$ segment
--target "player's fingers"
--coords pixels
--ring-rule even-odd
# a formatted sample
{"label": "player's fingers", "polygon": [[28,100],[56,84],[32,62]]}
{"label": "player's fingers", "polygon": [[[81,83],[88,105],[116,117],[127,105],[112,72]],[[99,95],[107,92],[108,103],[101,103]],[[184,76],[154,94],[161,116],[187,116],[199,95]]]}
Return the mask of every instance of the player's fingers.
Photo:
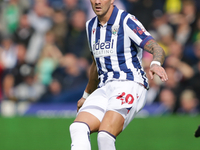
{"label": "player's fingers", "polygon": [[166,73],[164,73],[164,81],[167,81],[168,79],[168,77]]}
{"label": "player's fingers", "polygon": [[164,73],[160,76],[160,77],[163,82],[167,81],[168,79],[167,75]]}
{"label": "player's fingers", "polygon": [[164,69],[165,68],[162,68],[161,73],[162,81],[167,81],[168,79],[168,77]]}
{"label": "player's fingers", "polygon": [[164,82],[168,80],[168,77],[163,67],[157,66],[152,67],[149,71],[149,74],[151,78],[152,79],[153,79],[153,75],[155,74],[158,75],[162,82]]}
{"label": "player's fingers", "polygon": [[81,106],[80,103],[80,99],[77,103],[77,112],[78,112]]}
{"label": "player's fingers", "polygon": [[153,73],[150,69],[149,71],[149,74],[151,79],[153,79]]}
{"label": "player's fingers", "polygon": [[77,102],[77,113],[78,111],[82,106],[85,100],[86,99],[82,98]]}
{"label": "player's fingers", "polygon": [[161,81],[164,82],[167,80],[163,77],[160,77]]}
{"label": "player's fingers", "polygon": [[164,82],[166,79],[164,75],[165,74],[160,74],[157,76],[159,76],[162,82]]}
{"label": "player's fingers", "polygon": [[160,67],[156,67],[155,69],[154,67],[154,72],[160,77],[161,81],[164,81],[162,82],[167,81],[167,75],[164,69],[165,68]]}
{"label": "player's fingers", "polygon": [[77,106],[77,111],[78,113],[79,109],[83,106]]}

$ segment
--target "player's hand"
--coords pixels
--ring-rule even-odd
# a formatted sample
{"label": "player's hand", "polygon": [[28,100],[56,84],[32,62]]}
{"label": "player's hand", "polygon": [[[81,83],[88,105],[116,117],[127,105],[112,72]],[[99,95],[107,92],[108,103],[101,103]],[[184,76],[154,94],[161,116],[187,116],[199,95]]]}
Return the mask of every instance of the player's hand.
{"label": "player's hand", "polygon": [[81,98],[77,103],[77,113],[82,106],[86,99],[85,98]]}
{"label": "player's hand", "polygon": [[150,67],[149,74],[151,79],[153,79],[154,74],[158,75],[160,77],[161,81],[165,82],[166,81],[168,80],[168,77],[164,68],[163,67],[156,64],[154,64]]}

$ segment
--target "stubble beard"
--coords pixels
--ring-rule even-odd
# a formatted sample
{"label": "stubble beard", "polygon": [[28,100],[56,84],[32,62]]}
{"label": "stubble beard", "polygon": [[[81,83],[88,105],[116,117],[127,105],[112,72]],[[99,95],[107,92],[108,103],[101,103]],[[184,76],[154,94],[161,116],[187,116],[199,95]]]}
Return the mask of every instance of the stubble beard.
{"label": "stubble beard", "polygon": [[105,15],[106,17],[106,15],[108,12],[111,6],[109,8],[108,7],[106,11],[100,11],[98,12],[94,10],[95,14],[99,17],[97,18],[103,18]]}

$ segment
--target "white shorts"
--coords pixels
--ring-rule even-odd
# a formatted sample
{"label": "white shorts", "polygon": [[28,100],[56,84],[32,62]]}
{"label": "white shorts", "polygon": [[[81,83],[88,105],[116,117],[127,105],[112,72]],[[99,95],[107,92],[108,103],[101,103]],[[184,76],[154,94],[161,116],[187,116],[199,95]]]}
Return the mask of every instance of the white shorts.
{"label": "white shorts", "polygon": [[124,130],[128,124],[132,121],[135,116],[144,106],[146,102],[145,98],[146,94],[146,90],[143,85],[137,83],[133,81],[110,81],[104,86],[95,90],[86,100],[83,105],[80,109],[78,113],[79,113],[83,111],[88,112],[92,114],[100,120],[101,123],[105,113],[110,110],[113,111],[117,112],[123,116],[125,120],[123,128]]}

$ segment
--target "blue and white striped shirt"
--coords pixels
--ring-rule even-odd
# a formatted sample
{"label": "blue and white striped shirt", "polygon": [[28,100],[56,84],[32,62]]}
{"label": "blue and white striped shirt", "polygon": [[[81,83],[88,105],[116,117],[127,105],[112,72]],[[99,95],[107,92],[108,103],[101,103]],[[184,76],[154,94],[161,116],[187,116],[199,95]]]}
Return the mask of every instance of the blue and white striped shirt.
{"label": "blue and white striped shirt", "polygon": [[144,46],[150,39],[153,39],[151,35],[147,32],[141,23],[132,15],[124,11],[119,9],[115,6],[111,16],[108,22],[103,26],[100,23],[97,17],[92,18],[91,20],[87,21],[86,26],[87,35],[89,44],[90,50],[96,62],[98,72],[98,76],[100,80],[99,87],[103,86],[107,82],[113,80],[131,80],[143,84],[148,89],[148,80],[144,71],[141,64],[142,58],[142,54]]}

